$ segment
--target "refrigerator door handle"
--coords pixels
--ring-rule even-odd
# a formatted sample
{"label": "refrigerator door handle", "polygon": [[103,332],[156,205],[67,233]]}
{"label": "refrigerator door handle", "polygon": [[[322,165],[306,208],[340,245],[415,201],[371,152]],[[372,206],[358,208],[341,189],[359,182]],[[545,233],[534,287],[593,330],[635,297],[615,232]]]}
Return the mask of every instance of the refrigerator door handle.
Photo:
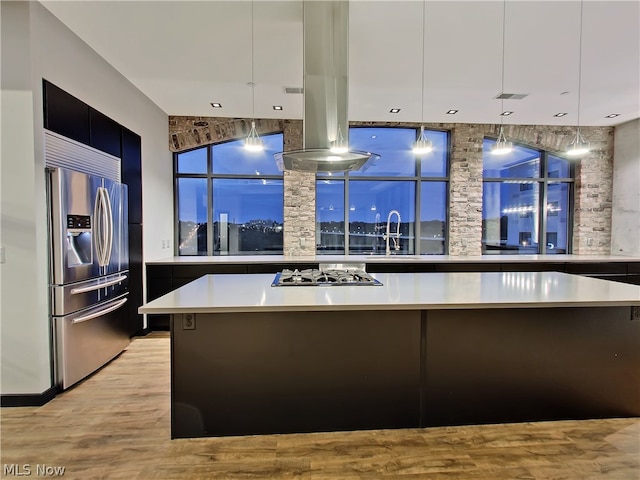
{"label": "refrigerator door handle", "polygon": [[100,266],[106,266],[107,247],[108,241],[108,222],[105,197],[105,191],[104,187],[100,187],[101,203],[101,217],[100,221],[102,226],[101,228],[102,240],[101,238],[102,255],[100,261]]}
{"label": "refrigerator door handle", "polygon": [[103,193],[105,205],[105,222],[107,227],[106,242],[104,256],[104,266],[108,265],[110,262],[113,243],[113,232],[114,228],[113,215],[110,197],[107,189],[103,188]]}
{"label": "refrigerator door handle", "polygon": [[79,294],[101,289],[102,288],[117,284],[127,279],[127,275],[121,275],[106,282],[94,285],[87,287],[75,288],[70,290],[70,294]]}
{"label": "refrigerator door handle", "polygon": [[103,251],[103,225],[102,221],[103,217],[103,212],[102,214],[103,206],[101,186],[100,188],[99,186],[96,192],[96,197],[94,211],[94,223],[95,235],[94,235],[98,264],[100,266],[104,265],[102,259],[104,254]]}
{"label": "refrigerator door handle", "polygon": [[83,316],[78,317],[73,319],[71,323],[75,324],[83,322],[99,317],[116,310],[126,303],[128,299],[125,298],[113,304],[102,309]]}
{"label": "refrigerator door handle", "polygon": [[112,241],[113,235],[113,223],[111,205],[107,189],[103,187],[98,187],[96,199],[96,219],[97,231],[96,229],[98,260],[98,265],[102,267],[108,265],[111,254]]}

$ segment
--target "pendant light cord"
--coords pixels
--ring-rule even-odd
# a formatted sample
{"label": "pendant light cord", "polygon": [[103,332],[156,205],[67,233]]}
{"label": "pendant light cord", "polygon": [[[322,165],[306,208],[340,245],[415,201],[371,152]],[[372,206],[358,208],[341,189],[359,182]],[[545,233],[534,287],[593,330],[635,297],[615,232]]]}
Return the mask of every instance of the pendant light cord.
{"label": "pendant light cord", "polygon": [[423,1],[422,24],[422,67],[421,100],[421,123],[424,123],[424,97],[425,75],[425,41],[426,7],[426,0]]}
{"label": "pendant light cord", "polygon": [[506,27],[506,0],[504,0],[503,3],[502,33],[502,64],[501,87],[501,94],[500,92],[501,100],[501,111],[500,116],[501,128],[502,128],[504,116],[504,88],[505,66],[505,49]]}
{"label": "pendant light cord", "polygon": [[254,70],[254,1],[252,0],[251,3],[251,77],[252,99],[252,119],[255,120],[255,93]]}
{"label": "pendant light cord", "polygon": [[581,0],[580,5],[580,21],[579,44],[579,54],[578,77],[578,97],[577,120],[577,127],[579,132],[580,122],[580,115],[581,95],[581,91],[582,55],[582,47],[583,25],[583,0]]}

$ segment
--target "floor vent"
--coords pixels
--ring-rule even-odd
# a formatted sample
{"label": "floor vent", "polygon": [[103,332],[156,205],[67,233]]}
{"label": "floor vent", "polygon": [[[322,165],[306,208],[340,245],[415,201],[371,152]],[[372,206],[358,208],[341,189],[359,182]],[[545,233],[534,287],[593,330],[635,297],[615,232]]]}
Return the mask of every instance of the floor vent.
{"label": "floor vent", "polygon": [[303,87],[284,87],[284,92],[287,94],[303,94]]}

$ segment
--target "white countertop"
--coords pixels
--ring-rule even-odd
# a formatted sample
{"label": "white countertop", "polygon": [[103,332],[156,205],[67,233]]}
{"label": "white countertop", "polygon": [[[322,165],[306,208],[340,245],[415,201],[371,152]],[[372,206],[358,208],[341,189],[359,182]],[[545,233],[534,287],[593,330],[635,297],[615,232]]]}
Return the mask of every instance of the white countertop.
{"label": "white countertop", "polygon": [[303,286],[271,287],[274,274],[234,274],[206,275],[139,308],[139,312],[147,314],[285,311],[395,310],[546,307],[617,306],[640,306],[640,286],[621,283],[556,272],[505,272],[457,273],[397,273],[373,274],[384,286]]}
{"label": "white countertop", "polygon": [[390,263],[395,262],[404,263],[505,263],[548,262],[552,263],[577,262],[640,262],[640,258],[636,257],[609,255],[572,255],[561,254],[557,255],[488,255],[466,256],[436,255],[318,255],[300,256],[270,255],[253,255],[239,256],[235,255],[221,256],[176,256],[145,262],[150,265],[157,264],[165,265],[218,264],[285,263]]}

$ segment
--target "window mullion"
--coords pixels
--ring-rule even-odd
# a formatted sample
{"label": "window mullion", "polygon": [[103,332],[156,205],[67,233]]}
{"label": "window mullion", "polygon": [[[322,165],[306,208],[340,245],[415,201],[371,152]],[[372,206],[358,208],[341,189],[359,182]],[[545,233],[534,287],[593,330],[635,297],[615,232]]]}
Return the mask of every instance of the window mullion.
{"label": "window mullion", "polygon": [[344,241],[344,254],[348,256],[350,254],[349,250],[350,240],[349,242],[350,220],[350,216],[349,187],[349,181],[348,172],[346,172],[344,178],[344,231],[345,236]]}
{"label": "window mullion", "polygon": [[547,235],[547,212],[548,194],[547,187],[548,185],[546,177],[540,182],[540,186],[541,194],[540,192],[539,218],[540,226],[539,230],[538,249],[538,253],[542,254],[546,253],[546,249],[547,243],[546,239]]}
{"label": "window mullion", "polygon": [[212,148],[210,145],[207,149],[207,202],[207,256],[213,256],[214,252],[214,221],[213,188],[212,167],[213,155]]}
{"label": "window mullion", "polygon": [[415,190],[415,208],[414,231],[414,250],[413,248],[414,255],[418,255],[422,254],[421,247],[421,204],[422,184],[422,180],[418,180],[414,182],[413,181]]}
{"label": "window mullion", "polygon": [[174,220],[174,233],[173,237],[174,239],[173,243],[174,247],[174,255],[180,255],[179,246],[179,223],[178,180],[177,169],[178,171],[178,154],[174,152],[173,157],[173,178]]}

